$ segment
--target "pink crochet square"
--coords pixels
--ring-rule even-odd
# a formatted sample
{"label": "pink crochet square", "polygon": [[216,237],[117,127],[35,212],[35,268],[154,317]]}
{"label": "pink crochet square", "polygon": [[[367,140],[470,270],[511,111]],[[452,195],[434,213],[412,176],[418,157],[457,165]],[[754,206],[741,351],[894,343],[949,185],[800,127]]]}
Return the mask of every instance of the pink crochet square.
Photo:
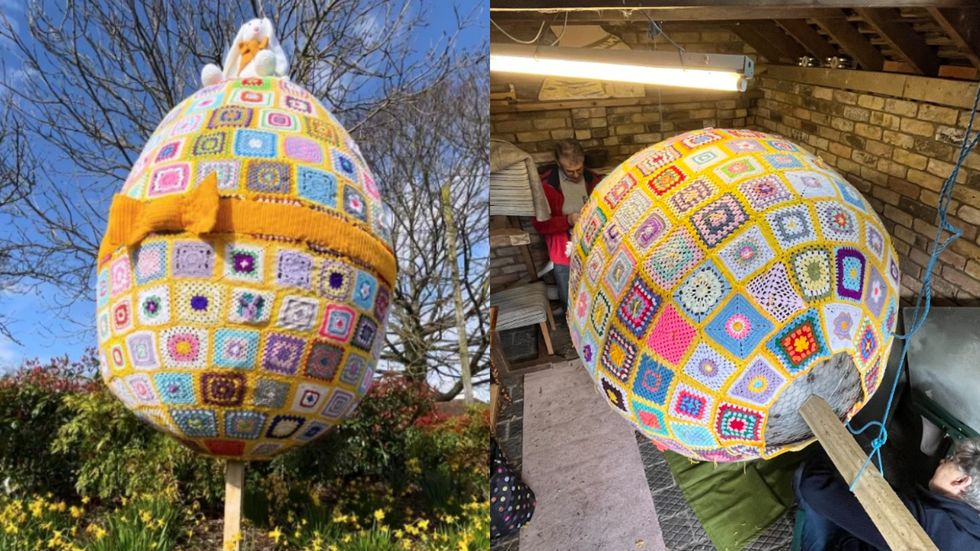
{"label": "pink crochet square", "polygon": [[695,328],[683,318],[673,305],[667,305],[659,318],[647,342],[648,346],[660,356],[672,364],[678,364],[684,355],[695,336]]}

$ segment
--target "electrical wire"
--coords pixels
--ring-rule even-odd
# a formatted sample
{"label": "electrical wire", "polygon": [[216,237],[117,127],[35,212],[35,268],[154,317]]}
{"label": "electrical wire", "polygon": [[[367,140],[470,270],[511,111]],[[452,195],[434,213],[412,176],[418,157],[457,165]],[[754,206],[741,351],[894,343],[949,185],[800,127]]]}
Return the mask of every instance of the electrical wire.
{"label": "electrical wire", "polygon": [[569,11],[566,11],[565,14],[563,26],[561,32],[557,36],[555,40],[551,44],[551,46],[555,46],[561,39],[565,33],[567,27]]}
{"label": "electrical wire", "polygon": [[545,25],[545,21],[542,21],[537,33],[535,37],[529,41],[525,41],[517,38],[511,35],[492,19],[490,19],[491,24],[507,37],[516,42],[522,44],[528,45],[535,44],[541,36],[543,32]]}

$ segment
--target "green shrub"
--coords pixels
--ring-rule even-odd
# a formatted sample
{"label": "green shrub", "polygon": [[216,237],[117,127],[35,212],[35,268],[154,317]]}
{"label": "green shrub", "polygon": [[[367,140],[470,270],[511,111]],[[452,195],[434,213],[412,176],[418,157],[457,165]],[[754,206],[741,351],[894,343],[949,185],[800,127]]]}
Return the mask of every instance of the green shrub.
{"label": "green shrub", "polygon": [[51,359],[46,365],[36,360],[26,361],[13,373],[0,378],[0,480],[0,487],[13,487],[25,492],[51,492],[60,497],[72,496],[73,479],[80,460],[79,454],[73,450],[58,455],[50,452],[50,439],[62,424],[72,417],[72,412],[62,404],[65,396],[90,393],[100,385],[92,377],[97,372],[98,360],[91,348],[80,361],[72,362],[66,357]]}

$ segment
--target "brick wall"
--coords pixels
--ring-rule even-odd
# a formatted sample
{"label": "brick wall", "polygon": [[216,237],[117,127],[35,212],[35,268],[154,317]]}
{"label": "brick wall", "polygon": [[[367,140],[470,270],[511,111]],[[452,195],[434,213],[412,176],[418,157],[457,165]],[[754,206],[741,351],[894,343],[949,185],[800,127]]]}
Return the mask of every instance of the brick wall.
{"label": "brick wall", "polygon": [[[888,230],[901,260],[903,298],[908,298],[920,290],[932,240],[936,233],[937,208],[940,188],[951,171],[970,114],[965,107],[971,104],[975,88],[968,83],[939,79],[878,74],[872,78],[858,78],[854,71],[831,71],[771,66],[757,82],[757,97],[751,111],[750,127],[781,134],[819,155],[866,195]],[[950,209],[950,221],[963,231],[963,236],[941,255],[933,275],[933,295],[940,304],[975,305],[980,297],[980,242],[977,235],[980,222],[980,153],[970,155],[958,179]]]}

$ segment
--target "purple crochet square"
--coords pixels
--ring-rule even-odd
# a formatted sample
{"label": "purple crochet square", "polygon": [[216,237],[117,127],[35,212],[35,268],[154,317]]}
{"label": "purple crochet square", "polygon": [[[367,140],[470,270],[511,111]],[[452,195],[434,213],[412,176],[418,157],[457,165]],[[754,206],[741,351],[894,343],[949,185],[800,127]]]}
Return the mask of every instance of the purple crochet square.
{"label": "purple crochet square", "polygon": [[298,287],[307,289],[311,287],[311,274],[313,263],[312,258],[304,254],[290,251],[280,251],[277,256],[276,271],[276,277],[279,285],[286,286]]}
{"label": "purple crochet square", "polygon": [[196,277],[210,277],[213,271],[215,254],[211,245],[201,242],[178,242],[174,245],[172,261],[173,276]]}
{"label": "purple crochet square", "polygon": [[261,366],[266,370],[286,374],[294,374],[297,370],[302,359],[305,341],[299,338],[283,334],[273,333],[267,338]]}

